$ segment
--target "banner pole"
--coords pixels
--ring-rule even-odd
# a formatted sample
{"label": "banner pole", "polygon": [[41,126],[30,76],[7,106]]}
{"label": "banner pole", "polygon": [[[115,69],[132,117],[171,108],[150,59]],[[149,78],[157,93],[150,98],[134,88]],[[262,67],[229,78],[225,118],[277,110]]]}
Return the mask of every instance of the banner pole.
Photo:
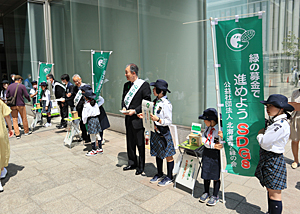
{"label": "banner pole", "polygon": [[40,75],[40,66],[42,62],[38,61],[38,73],[37,82],[37,86],[38,88],[37,89],[38,91],[36,103],[40,103],[39,99],[40,97],[40,90],[39,92],[40,86],[39,87],[40,81],[39,83]]}
{"label": "banner pole", "polygon": [[[214,24],[213,23],[213,19],[212,17],[210,18],[211,32],[212,43],[213,55],[214,68],[215,78],[215,83],[217,99],[218,115],[218,127],[220,131],[221,129],[221,121],[220,116],[221,108],[220,97],[219,84],[218,67],[216,57],[215,40],[214,41],[215,36],[213,28]],[[221,175],[222,193],[222,203],[225,203],[224,184],[223,167],[223,154],[222,156],[223,147],[220,151],[221,170]],[[220,136],[219,138],[219,142],[221,142]]]}
{"label": "banner pole", "polygon": [[92,88],[94,92],[94,75],[93,62],[93,55],[94,51],[93,50],[89,50],[91,51],[91,61],[92,75]]}

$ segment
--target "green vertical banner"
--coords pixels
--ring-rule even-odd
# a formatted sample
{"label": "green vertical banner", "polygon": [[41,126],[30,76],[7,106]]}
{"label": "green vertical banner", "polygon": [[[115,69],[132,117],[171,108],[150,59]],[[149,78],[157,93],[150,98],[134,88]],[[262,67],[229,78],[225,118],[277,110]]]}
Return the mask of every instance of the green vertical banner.
{"label": "green vertical banner", "polygon": [[52,68],[53,64],[43,63],[44,62],[39,62],[39,67],[38,84],[38,90],[37,103],[39,103],[39,100],[41,96],[41,92],[42,90],[40,86],[39,86],[41,82],[47,82],[46,75],[50,73]]}
{"label": "green vertical banner", "polygon": [[222,117],[224,138],[226,142],[224,146],[226,155],[226,169],[229,173],[247,176],[254,176],[255,171],[259,160],[259,153],[260,147],[256,137],[260,129],[264,128],[264,106],[259,101],[264,99],[262,37],[262,20],[257,16],[253,17],[232,20],[215,22],[218,64],[219,76],[219,80],[221,103],[225,105],[222,108]]}
{"label": "green vertical banner", "polygon": [[97,102],[102,88],[108,62],[109,58],[109,57],[112,52],[102,52],[104,51],[98,52],[92,51],[93,65],[93,75],[94,93],[96,94]]}

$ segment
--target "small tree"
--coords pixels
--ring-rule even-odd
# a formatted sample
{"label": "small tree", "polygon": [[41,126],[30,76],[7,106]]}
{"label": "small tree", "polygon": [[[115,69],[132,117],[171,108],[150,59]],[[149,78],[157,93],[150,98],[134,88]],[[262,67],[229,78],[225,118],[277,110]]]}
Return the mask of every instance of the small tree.
{"label": "small tree", "polygon": [[282,43],[283,45],[284,54],[287,56],[292,56],[295,60],[296,58],[297,63],[297,67],[299,67],[300,49],[299,51],[300,43],[300,38],[295,36],[295,34],[291,31],[290,30],[286,38],[284,38]]}

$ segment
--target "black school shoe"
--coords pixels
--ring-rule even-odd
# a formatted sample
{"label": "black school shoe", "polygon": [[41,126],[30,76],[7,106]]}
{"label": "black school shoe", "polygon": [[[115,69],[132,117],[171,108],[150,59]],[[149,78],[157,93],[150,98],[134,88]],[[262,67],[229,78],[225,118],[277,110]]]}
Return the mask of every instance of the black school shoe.
{"label": "black school shoe", "polygon": [[133,165],[129,165],[125,167],[124,166],[123,171],[131,170],[135,170],[136,168],[137,167]]}
{"label": "black school shoe", "polygon": [[61,129],[68,127],[67,126],[67,124],[63,124],[65,125],[62,124],[61,125],[57,125],[56,128]]}

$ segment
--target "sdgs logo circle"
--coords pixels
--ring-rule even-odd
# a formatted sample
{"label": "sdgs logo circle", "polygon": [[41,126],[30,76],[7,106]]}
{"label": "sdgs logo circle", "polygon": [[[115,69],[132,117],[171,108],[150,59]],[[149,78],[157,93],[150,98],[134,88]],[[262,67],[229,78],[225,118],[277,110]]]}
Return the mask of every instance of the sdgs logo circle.
{"label": "sdgs logo circle", "polygon": [[107,61],[108,60],[103,57],[99,57],[96,62],[97,62],[97,67],[101,68],[102,70],[105,66]]}
{"label": "sdgs logo circle", "polygon": [[228,48],[234,51],[241,51],[245,49],[246,49],[249,44],[249,42],[255,35],[255,31],[253,30],[246,30],[242,28],[237,28],[230,30],[226,37],[226,44]]}
{"label": "sdgs logo circle", "polygon": [[44,71],[44,73],[48,74],[50,72],[51,68],[47,67],[45,67],[43,71]]}

